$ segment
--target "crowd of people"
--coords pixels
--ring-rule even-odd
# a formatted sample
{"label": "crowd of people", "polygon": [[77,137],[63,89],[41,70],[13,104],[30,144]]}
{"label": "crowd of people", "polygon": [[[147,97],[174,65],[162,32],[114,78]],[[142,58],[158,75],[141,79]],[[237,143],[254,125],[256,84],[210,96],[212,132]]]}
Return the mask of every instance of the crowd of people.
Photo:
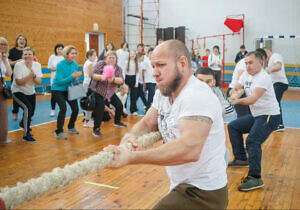
{"label": "crowd of people", "polygon": [[[68,100],[68,87],[78,80],[83,73],[84,77],[83,86],[86,93],[95,95],[96,109],[85,112],[83,127],[92,127],[92,136],[102,136],[101,123],[111,118],[115,121],[113,126],[126,127],[121,118],[128,117],[127,106],[133,116],[137,114],[137,101],[140,96],[147,114],[123,137],[121,143],[131,142],[137,151],[130,152],[123,147],[110,145],[106,150],[115,152],[114,160],[110,163],[110,167],[118,167],[128,164],[147,163],[167,166],[168,175],[171,181],[170,193],[157,204],[156,208],[183,207],[187,205],[204,208],[226,208],[228,201],[226,169],[226,158],[225,151],[229,151],[225,146],[225,131],[223,119],[237,112],[237,118],[228,124],[228,131],[233,153],[234,159],[228,163],[228,167],[249,167],[248,175],[237,189],[245,192],[265,186],[261,178],[261,160],[262,154],[261,145],[274,130],[284,130],[280,101],[288,86],[282,57],[266,48],[261,48],[248,53],[242,45],[240,54],[226,95],[220,87],[222,59],[218,46],[214,46],[212,54],[206,49],[206,55],[201,58],[197,49],[191,54],[181,41],[170,40],[161,43],[154,49],[149,46],[138,45],[136,50],[129,50],[125,41],[116,52],[113,43],[109,43],[97,59],[96,50],[88,50],[82,72],[78,70],[76,47],[57,44],[54,48],[54,54],[49,57],[48,67],[51,71],[51,116],[55,116],[55,103],[59,106],[57,121],[57,128],[54,133],[55,139],[68,139],[63,129],[68,102],[72,110],[67,130],[69,134],[78,134],[75,124],[79,110],[77,100]],[[36,142],[31,133],[30,123],[35,110],[36,99],[34,85],[42,83],[41,65],[35,61],[35,51],[28,46],[25,35],[19,35],[16,40],[16,46],[8,52],[8,43],[5,38],[0,37],[0,53],[1,75],[12,76],[12,88],[14,104],[13,120],[19,106],[25,111],[19,125],[24,129],[23,141]],[[139,151],[140,147],[136,141],[137,137],[154,130],[159,130],[163,137],[164,145],[145,151]],[[0,111],[6,115],[0,120],[1,142],[7,142],[7,106],[1,92]],[[109,78],[105,72],[108,66],[113,67],[113,76]],[[249,133],[245,142],[242,134]],[[127,101],[128,92],[130,96]]]}

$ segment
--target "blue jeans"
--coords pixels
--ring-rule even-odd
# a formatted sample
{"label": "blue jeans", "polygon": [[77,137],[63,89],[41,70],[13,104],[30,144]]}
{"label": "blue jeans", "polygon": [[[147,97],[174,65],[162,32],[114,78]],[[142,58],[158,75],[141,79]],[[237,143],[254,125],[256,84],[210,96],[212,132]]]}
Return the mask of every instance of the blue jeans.
{"label": "blue jeans", "polygon": [[284,92],[288,89],[288,84],[283,83],[279,82],[277,82],[273,84],[274,89],[277,101],[278,101],[280,109],[280,124],[283,125],[282,115],[281,102],[282,97]]}
{"label": "blue jeans", "polygon": [[228,124],[228,131],[235,159],[240,160],[247,160],[247,158],[244,146],[243,134],[249,133],[246,139],[246,146],[248,151],[249,169],[248,175],[255,177],[260,178],[261,174],[261,161],[262,155],[261,144],[267,139],[271,132],[277,128],[279,124],[280,120],[280,115],[262,115],[257,117],[253,117],[250,113],[249,115],[243,116],[233,121]]}

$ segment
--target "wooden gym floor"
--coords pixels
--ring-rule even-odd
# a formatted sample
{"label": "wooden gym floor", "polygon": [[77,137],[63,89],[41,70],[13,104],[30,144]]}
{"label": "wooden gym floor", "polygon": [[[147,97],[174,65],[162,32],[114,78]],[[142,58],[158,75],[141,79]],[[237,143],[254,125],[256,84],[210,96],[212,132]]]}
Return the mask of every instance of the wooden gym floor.
{"label": "wooden gym floor", "polygon": [[[168,192],[169,182],[164,167],[149,165],[132,165],[117,169],[104,169],[78,179],[63,188],[50,191],[42,196],[17,207],[23,209],[56,209],[60,208],[85,209],[97,208],[106,209],[118,208],[133,209],[150,209]],[[33,127],[33,135],[39,141],[35,144],[19,141],[22,137],[22,131],[11,132],[8,136],[14,142],[4,145],[0,145],[0,187],[13,186],[18,182],[25,182],[32,177],[38,177],[45,172],[49,172],[56,167],[63,167],[67,164],[71,164],[95,154],[109,144],[118,144],[123,134],[136,122],[142,117],[136,116],[130,116],[123,121],[128,124],[128,128],[117,128],[112,126],[112,122],[105,122],[102,128],[104,135],[100,137],[91,136],[91,128],[82,128],[82,115],[77,120],[76,126],[80,131],[80,135],[69,135],[68,140],[54,140],[53,135],[56,126],[55,122]],[[263,145],[262,178],[266,187],[250,192],[239,192],[237,189],[242,177],[246,176],[248,169],[227,168],[229,195],[229,202],[228,209],[300,209],[300,167],[299,163],[300,157],[300,129],[287,129],[283,132],[273,132]],[[289,91],[284,95],[284,100],[293,100],[299,101],[299,91]],[[117,190],[89,185],[84,182],[88,181],[121,187]],[[39,100],[49,99],[44,96],[39,96]],[[229,139],[227,134],[227,145],[231,148]]]}

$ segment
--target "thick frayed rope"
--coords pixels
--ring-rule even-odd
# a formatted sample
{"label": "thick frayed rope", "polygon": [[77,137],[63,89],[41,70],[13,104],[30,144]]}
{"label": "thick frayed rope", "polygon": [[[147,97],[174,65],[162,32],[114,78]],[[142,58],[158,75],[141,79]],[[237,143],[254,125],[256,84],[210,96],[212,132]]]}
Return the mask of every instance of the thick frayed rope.
{"label": "thick frayed rope", "polygon": [[[64,168],[56,168],[52,170],[52,172],[45,173],[41,176],[37,178],[33,178],[25,183],[18,182],[16,186],[12,187],[7,186],[0,189],[0,197],[4,202],[7,209],[10,209],[23,203],[31,200],[38,196],[42,195],[50,190],[62,187],[70,183],[75,179],[80,177],[91,173],[96,170],[101,170],[106,167],[109,162],[113,159],[113,152],[106,152],[102,151],[97,154],[90,157],[81,161],[76,162],[71,165],[67,164]],[[138,138],[138,143],[145,148],[152,145],[157,141],[161,139],[161,136],[159,132],[153,132]],[[129,150],[134,150],[130,143],[126,145]]]}

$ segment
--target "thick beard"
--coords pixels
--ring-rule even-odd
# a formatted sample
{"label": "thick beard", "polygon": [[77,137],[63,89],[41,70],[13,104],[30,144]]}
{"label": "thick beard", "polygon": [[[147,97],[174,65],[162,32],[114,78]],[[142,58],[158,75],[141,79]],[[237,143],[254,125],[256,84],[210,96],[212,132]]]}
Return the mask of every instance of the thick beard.
{"label": "thick beard", "polygon": [[168,86],[160,88],[159,89],[162,95],[167,97],[171,96],[172,92],[173,92],[177,89],[179,85],[182,80],[182,76],[179,72],[179,70],[177,66],[176,69],[176,74],[174,79],[172,83]]}

